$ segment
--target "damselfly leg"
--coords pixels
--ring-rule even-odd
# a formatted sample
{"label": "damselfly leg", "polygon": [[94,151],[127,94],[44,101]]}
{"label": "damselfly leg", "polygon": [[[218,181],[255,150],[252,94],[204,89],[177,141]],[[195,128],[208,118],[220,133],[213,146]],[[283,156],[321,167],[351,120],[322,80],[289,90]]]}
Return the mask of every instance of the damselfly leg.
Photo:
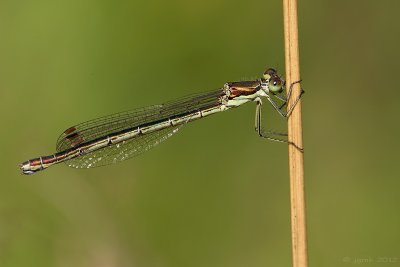
{"label": "damselfly leg", "polygon": [[[261,110],[262,102],[260,98],[256,98],[254,101],[256,102],[255,128],[255,129],[260,137],[273,141],[282,142],[290,144],[301,150],[303,149],[291,142],[286,139],[282,138],[287,137],[287,133],[282,133],[271,131],[265,131],[261,124]],[[267,94],[267,98],[268,100],[274,108],[281,116],[286,118],[290,116],[291,113],[303,94],[304,94],[304,90],[302,88],[299,95],[294,102],[286,112],[282,111],[282,108],[287,104],[290,97],[292,93],[293,85],[301,82],[301,80],[293,82],[290,87],[285,97],[277,94],[272,94],[273,97],[275,97],[283,102],[279,108],[277,103],[272,99],[271,95]]]}
{"label": "damselfly leg", "polygon": [[256,108],[255,125],[255,129],[259,136],[266,139],[279,142],[283,142],[287,143],[288,141],[284,139],[281,139],[273,136],[287,136],[287,134],[283,133],[279,133],[271,131],[266,131],[262,128],[261,123],[261,109],[262,103],[261,99],[257,99],[259,100],[255,100],[257,105]]}
{"label": "damselfly leg", "polygon": [[298,102],[302,96],[305,92],[301,87],[301,89],[300,93],[292,105],[288,108],[286,112],[281,109],[285,106],[286,106],[289,100],[292,93],[293,86],[298,83],[301,83],[301,80],[294,82],[291,84],[286,96],[283,97],[277,94],[273,94],[272,96],[284,102],[278,107],[278,104],[274,101],[270,95],[267,95],[267,99],[278,113],[283,117],[287,118],[291,113]]}
{"label": "damselfly leg", "polygon": [[[281,110],[288,102],[291,96],[292,90],[294,85],[298,83],[300,84],[302,80],[298,80],[300,81],[293,82],[290,87],[288,91],[285,99],[283,99],[279,97],[278,98],[284,102],[279,108]],[[288,109],[287,114],[290,115],[290,114],[295,106],[296,106],[297,102],[299,101],[301,97],[305,92],[300,86],[300,94],[291,107]]]}

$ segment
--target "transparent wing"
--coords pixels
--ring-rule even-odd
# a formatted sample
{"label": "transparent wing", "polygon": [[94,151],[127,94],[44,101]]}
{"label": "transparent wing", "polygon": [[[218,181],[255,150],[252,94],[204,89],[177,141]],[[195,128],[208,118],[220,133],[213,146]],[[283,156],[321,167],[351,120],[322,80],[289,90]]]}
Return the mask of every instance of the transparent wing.
{"label": "transparent wing", "polygon": [[90,168],[102,166],[120,162],[133,157],[141,154],[156,146],[170,137],[177,132],[184,124],[176,127],[173,127],[154,132],[131,139],[115,145],[109,146],[104,148],[72,159],[65,162],[68,166],[76,168]]}
{"label": "transparent wing", "polygon": [[[222,88],[215,91],[188,96],[180,99],[162,104],[114,114],[85,122],[69,128],[59,137],[56,146],[58,152],[73,148],[81,144],[119,132],[123,130],[139,127],[144,124],[156,121],[167,119],[180,114],[197,111],[197,110],[219,104],[220,97],[224,94]],[[138,136],[120,143],[114,144],[89,153],[81,155],[65,162],[68,166],[78,168],[89,168],[101,166],[119,162],[138,155],[151,149],[177,132],[184,124],[178,126],[168,128]]]}
{"label": "transparent wing", "polygon": [[151,106],[118,113],[88,121],[69,128],[62,133],[57,140],[56,147],[57,153],[77,146],[82,143],[88,142],[123,130],[139,126],[150,122],[169,118],[173,116],[187,112],[195,111],[202,108],[218,104],[219,98],[224,94],[222,88],[214,91],[192,95],[176,100],[168,102],[164,104]]}

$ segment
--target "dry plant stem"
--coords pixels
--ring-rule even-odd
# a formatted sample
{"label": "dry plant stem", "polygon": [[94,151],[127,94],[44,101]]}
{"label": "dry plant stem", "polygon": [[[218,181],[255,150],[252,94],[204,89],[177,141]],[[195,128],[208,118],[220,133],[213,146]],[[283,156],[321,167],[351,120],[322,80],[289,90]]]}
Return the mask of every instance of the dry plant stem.
{"label": "dry plant stem", "polygon": [[[305,203],[304,190],[304,176],[303,151],[289,144],[289,163],[290,185],[291,211],[292,249],[293,267],[308,267],[306,228]],[[283,0],[284,20],[285,55],[286,77],[288,85],[300,80],[299,65],[298,33],[297,18],[297,0]],[[301,115],[301,102],[299,101],[288,119],[288,140],[299,147],[303,148]],[[300,93],[300,83],[294,85],[289,105],[290,107],[294,100]]]}

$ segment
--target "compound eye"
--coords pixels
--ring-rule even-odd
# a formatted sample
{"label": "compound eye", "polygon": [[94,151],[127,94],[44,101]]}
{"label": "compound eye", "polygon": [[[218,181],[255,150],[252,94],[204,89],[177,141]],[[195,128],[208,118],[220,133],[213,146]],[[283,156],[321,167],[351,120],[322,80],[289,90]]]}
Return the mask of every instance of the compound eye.
{"label": "compound eye", "polygon": [[279,77],[275,76],[275,77],[270,78],[269,83],[269,90],[273,93],[278,93],[282,92],[283,88],[283,83],[281,79]]}
{"label": "compound eye", "polygon": [[272,77],[277,75],[277,71],[276,70],[272,68],[268,68],[268,70],[267,68],[263,75],[266,80],[270,79]]}

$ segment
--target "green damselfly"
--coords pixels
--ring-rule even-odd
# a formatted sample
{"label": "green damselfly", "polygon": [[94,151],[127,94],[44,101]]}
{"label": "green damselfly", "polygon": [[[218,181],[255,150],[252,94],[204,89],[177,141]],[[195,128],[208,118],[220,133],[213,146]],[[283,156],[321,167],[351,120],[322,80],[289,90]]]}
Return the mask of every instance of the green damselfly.
{"label": "green damselfly", "polygon": [[270,140],[291,143],[283,138],[284,134],[263,131],[261,124],[261,112],[262,98],[265,97],[282,117],[288,117],[300,98],[304,91],[302,90],[295,100],[292,106],[288,107],[286,112],[282,110],[287,104],[292,92],[293,83],[286,92],[284,80],[277,74],[276,70],[269,68],[264,73],[262,78],[256,80],[232,82],[228,82],[220,89],[208,92],[196,94],[162,104],[123,112],[91,120],[69,128],[62,133],[58,139],[56,146],[57,153],[49,156],[43,156],[26,161],[19,165],[24,174],[32,174],[47,168],[52,165],[65,161],[68,166],[78,168],[91,168],[119,162],[138,155],[152,148],[176,133],[184,125],[190,122],[210,115],[237,107],[253,100],[257,105],[256,111],[255,128],[259,136]]}

